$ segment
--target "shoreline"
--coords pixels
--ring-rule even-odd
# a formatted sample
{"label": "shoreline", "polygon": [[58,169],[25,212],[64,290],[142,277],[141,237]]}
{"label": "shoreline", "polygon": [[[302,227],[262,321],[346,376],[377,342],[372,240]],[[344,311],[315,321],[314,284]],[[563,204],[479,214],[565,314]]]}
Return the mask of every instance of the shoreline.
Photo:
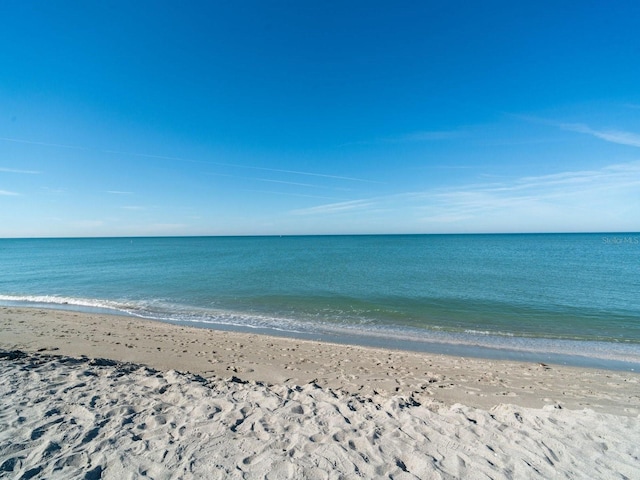
{"label": "shoreline", "polygon": [[428,340],[422,337],[423,332],[387,330],[363,330],[332,326],[328,329],[296,329],[276,328],[271,326],[245,325],[197,319],[175,319],[157,314],[141,314],[109,304],[109,300],[94,306],[70,298],[51,303],[55,297],[43,296],[42,301],[3,297],[0,301],[0,308],[35,309],[115,316],[211,330],[260,335],[304,341],[311,341],[369,348],[379,348],[429,354],[476,358],[485,360],[545,363],[575,367],[627,372],[640,372],[640,345],[580,339],[515,336],[501,336],[487,332],[479,337],[467,337],[469,333],[430,331]]}
{"label": "shoreline", "polygon": [[359,346],[184,326],[133,317],[40,308],[0,307],[0,349],[19,350],[79,357],[102,358],[145,365],[162,371],[175,370],[197,374],[207,378],[238,379],[269,384],[303,385],[314,382],[321,386],[354,394],[413,397],[419,401],[434,401],[449,405],[460,403],[471,407],[487,409],[506,403],[535,408],[558,404],[571,409],[589,408],[600,412],[631,416],[640,415],[640,374],[636,373],[520,361],[466,357]]}

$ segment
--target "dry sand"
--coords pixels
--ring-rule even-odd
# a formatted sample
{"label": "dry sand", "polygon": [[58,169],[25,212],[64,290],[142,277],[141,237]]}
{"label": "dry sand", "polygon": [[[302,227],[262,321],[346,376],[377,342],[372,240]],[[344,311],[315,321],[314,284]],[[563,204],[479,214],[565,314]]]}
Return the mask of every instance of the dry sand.
{"label": "dry sand", "polygon": [[132,318],[35,309],[0,308],[0,348],[5,351],[0,362],[0,477],[12,478],[366,478],[640,478],[640,378],[639,374],[403,352],[190,328]]}

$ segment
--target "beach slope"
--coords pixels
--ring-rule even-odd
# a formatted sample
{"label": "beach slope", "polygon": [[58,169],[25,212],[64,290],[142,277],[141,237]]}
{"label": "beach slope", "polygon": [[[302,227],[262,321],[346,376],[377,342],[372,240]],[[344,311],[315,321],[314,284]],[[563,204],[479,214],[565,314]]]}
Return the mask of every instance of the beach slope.
{"label": "beach slope", "polygon": [[640,472],[640,379],[637,374],[429,355],[188,328],[131,318],[46,310],[0,308],[0,475],[12,478],[586,478],[636,478]]}

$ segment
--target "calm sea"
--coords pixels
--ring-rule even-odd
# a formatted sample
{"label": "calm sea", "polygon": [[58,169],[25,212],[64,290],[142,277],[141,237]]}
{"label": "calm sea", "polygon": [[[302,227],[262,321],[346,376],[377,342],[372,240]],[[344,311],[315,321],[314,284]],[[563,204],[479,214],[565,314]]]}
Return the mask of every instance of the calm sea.
{"label": "calm sea", "polygon": [[45,239],[0,239],[0,305],[21,305],[114,312],[172,322],[359,344],[499,358],[508,358],[632,369],[640,368],[640,234],[422,235],[350,236]]}

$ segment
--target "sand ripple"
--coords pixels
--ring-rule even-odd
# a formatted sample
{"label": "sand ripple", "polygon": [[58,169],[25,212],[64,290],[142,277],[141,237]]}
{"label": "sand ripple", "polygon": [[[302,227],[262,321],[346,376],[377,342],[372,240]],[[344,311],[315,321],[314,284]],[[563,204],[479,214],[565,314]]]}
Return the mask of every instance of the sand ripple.
{"label": "sand ripple", "polygon": [[552,405],[537,410],[503,404],[488,411],[461,405],[421,404],[414,397],[353,395],[320,387],[313,383],[298,387],[267,385],[235,379],[210,379],[171,371],[162,373],[145,367],[112,361],[4,352],[0,364],[0,475],[12,478],[106,479],[153,478],[157,479],[200,478],[302,478],[311,479],[368,478],[419,479],[446,478],[638,478],[640,474],[640,419],[579,410],[573,411]]}

